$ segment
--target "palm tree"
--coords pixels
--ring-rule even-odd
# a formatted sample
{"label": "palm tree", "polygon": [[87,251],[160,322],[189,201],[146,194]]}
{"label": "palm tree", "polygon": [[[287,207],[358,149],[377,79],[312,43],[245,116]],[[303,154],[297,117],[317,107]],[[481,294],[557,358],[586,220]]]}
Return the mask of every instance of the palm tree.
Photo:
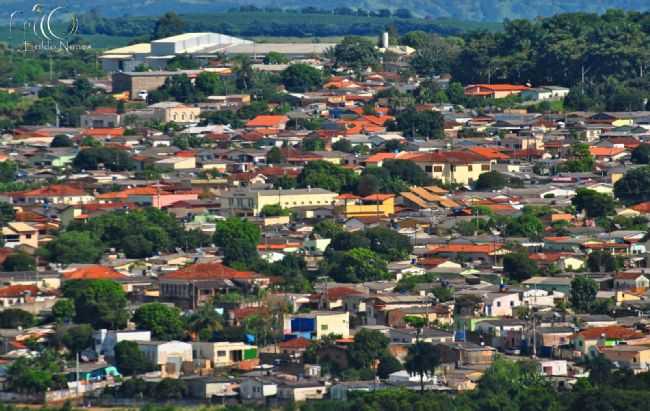
{"label": "palm tree", "polygon": [[188,332],[193,340],[201,340],[201,334],[204,333],[211,335],[216,331],[223,329],[223,318],[214,310],[214,306],[211,304],[205,304],[188,317],[187,326]]}
{"label": "palm tree", "polygon": [[430,343],[417,341],[417,343],[409,347],[405,365],[406,370],[412,375],[420,375],[420,383],[421,393],[424,393],[424,375],[431,376],[434,374],[435,369],[440,363],[440,353],[438,347],[435,345]]}

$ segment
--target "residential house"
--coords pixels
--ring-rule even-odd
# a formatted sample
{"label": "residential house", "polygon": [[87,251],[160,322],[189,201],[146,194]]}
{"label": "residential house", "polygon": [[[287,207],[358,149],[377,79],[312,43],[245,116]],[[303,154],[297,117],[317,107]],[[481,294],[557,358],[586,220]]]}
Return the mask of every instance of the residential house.
{"label": "residential house", "polygon": [[437,343],[454,342],[454,334],[446,331],[427,327],[419,330],[413,328],[397,329],[391,329],[389,332],[389,337],[392,344],[409,344],[407,345],[415,344],[419,339],[419,341],[437,344]]}
{"label": "residential house", "polygon": [[644,290],[650,288],[650,279],[645,275],[641,273],[637,272],[617,272],[614,277],[614,285],[615,289],[620,290],[627,290],[634,289],[639,290],[643,289]]}
{"label": "residential house", "polygon": [[508,97],[512,95],[517,95],[530,88],[526,86],[507,84],[473,84],[465,87],[464,92],[465,96],[482,97],[498,99]]}
{"label": "residential house", "polygon": [[94,197],[88,194],[83,190],[79,188],[67,185],[57,184],[27,191],[14,193],[10,193],[15,203],[24,204],[64,204],[68,205],[89,203],[94,201]]}
{"label": "residential house", "polygon": [[18,305],[44,301],[48,300],[53,301],[57,296],[53,293],[45,291],[41,291],[36,285],[8,285],[10,286],[0,287],[0,308],[9,308]]}
{"label": "residential house", "polygon": [[593,355],[598,352],[598,347],[612,347],[636,339],[644,337],[639,331],[626,327],[618,325],[612,326],[587,328],[575,334],[571,338],[571,343],[576,351],[581,355],[585,356],[589,355]]}
{"label": "residential house", "polygon": [[228,367],[236,367],[244,369],[251,369],[259,364],[258,350],[256,346],[247,344],[240,342],[192,342],[193,354],[194,359],[202,359],[210,361],[213,368]]}
{"label": "residential house", "polygon": [[4,247],[10,248],[23,247],[28,247],[29,249],[36,250],[39,246],[39,234],[38,229],[29,224],[18,222],[9,222],[6,226],[2,227],[2,235],[4,242]]}
{"label": "residential house", "polygon": [[647,372],[650,367],[650,346],[644,345],[617,345],[610,347],[604,347],[599,350],[603,356],[619,366],[639,372]]}
{"label": "residential house", "polygon": [[258,216],[264,207],[268,205],[279,205],[283,208],[288,209],[316,207],[330,207],[334,205],[337,194],[327,190],[319,188],[305,188],[307,189],[277,190],[267,190],[237,189],[223,192],[221,196],[221,204],[223,212],[228,215],[239,216]]}
{"label": "residential house", "polygon": [[136,341],[140,350],[148,361],[161,369],[163,375],[172,376],[178,376],[181,372],[183,363],[189,362],[193,362],[193,355],[192,344],[178,341]]}
{"label": "residential house", "polygon": [[145,330],[113,330],[101,329],[93,332],[93,339],[96,353],[110,359],[114,358],[115,354],[115,346],[122,341],[147,342],[151,341],[151,331]]}
{"label": "residential house", "polygon": [[331,334],[340,336],[346,339],[350,334],[350,329],[349,312],[325,311],[313,311],[309,313],[299,314],[289,314],[284,317],[284,335],[292,335],[295,337],[300,337],[311,340],[319,340],[323,337]]}
{"label": "residential house", "polygon": [[340,205],[339,210],[346,218],[365,217],[386,217],[395,214],[395,195],[391,194],[374,194],[362,197],[351,194],[342,194],[337,197]]}
{"label": "residential house", "polygon": [[189,265],[179,270],[161,276],[159,280],[160,286],[160,295],[162,299],[175,302],[188,307],[195,308],[208,301],[218,294],[230,290],[245,289],[249,290],[267,287],[270,283],[269,278],[250,271],[240,271],[227,267],[220,263],[214,262],[210,263],[200,263]]}
{"label": "residential house", "polygon": [[92,111],[88,111],[81,115],[80,120],[80,126],[84,128],[112,128],[121,126],[122,115],[118,113],[116,108],[106,107],[99,107]]}
{"label": "residential house", "polygon": [[413,156],[409,159],[413,161],[428,174],[431,178],[440,180],[445,184],[455,184],[470,185],[476,181],[481,174],[492,171],[493,161],[470,151],[436,151],[434,152],[424,153]]}
{"label": "residential house", "polygon": [[250,120],[245,124],[246,128],[261,129],[267,129],[284,130],[286,126],[289,121],[289,117],[282,115],[258,115],[258,116]]}
{"label": "residential house", "polygon": [[267,377],[256,377],[254,378],[245,378],[240,384],[239,391],[241,400],[245,402],[264,402],[271,397],[275,397],[278,393],[278,384],[276,379]]}
{"label": "residential house", "polygon": [[154,119],[162,123],[169,123],[171,122],[180,124],[199,123],[201,110],[199,107],[193,107],[177,102],[166,101],[168,102],[160,102],[149,106],[149,109],[153,110],[153,115]]}

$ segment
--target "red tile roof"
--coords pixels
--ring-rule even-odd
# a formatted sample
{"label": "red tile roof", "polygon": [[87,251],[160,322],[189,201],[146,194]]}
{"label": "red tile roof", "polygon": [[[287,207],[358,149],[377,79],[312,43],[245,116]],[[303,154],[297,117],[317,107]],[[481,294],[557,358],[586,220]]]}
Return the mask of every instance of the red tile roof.
{"label": "red tile roof", "polygon": [[193,264],[171,273],[165,275],[161,277],[161,280],[185,280],[189,281],[196,280],[227,279],[238,279],[249,280],[258,277],[256,273],[248,271],[240,271],[227,267],[220,263],[196,263],[198,264]]}
{"label": "red tile roof", "polygon": [[641,333],[633,329],[617,325],[613,325],[615,326],[598,327],[589,328],[574,335],[580,336],[587,340],[599,339],[604,335],[608,339],[631,339],[644,337]]}
{"label": "red tile roof", "polygon": [[121,128],[94,128],[84,129],[81,133],[82,136],[101,137],[109,136],[114,137],[119,136],[123,136],[125,129],[120,127]]}
{"label": "red tile roof", "polygon": [[429,252],[434,254],[443,253],[492,253],[499,250],[503,248],[503,245],[499,244],[449,244],[445,245],[437,246],[432,246],[429,250]]}
{"label": "red tile roof", "polygon": [[38,286],[32,285],[13,285],[9,286],[0,288],[0,298],[16,298],[24,295],[28,293],[32,296],[36,296],[39,292]]}
{"label": "red tile roof", "polygon": [[297,338],[281,342],[279,344],[280,349],[307,349],[312,343],[311,341],[301,337]]}
{"label": "red tile roof", "polygon": [[[329,301],[336,301],[347,296],[352,295],[362,295],[363,293],[353,288],[347,287],[335,287],[327,290],[327,297]],[[325,295],[325,292],[321,293]]]}

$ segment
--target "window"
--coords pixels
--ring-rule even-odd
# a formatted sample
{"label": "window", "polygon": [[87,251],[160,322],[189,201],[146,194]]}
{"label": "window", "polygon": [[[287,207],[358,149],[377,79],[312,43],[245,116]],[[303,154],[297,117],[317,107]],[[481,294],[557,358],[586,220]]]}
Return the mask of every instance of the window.
{"label": "window", "polygon": [[484,164],[481,166],[481,170],[484,171],[490,171],[490,165],[488,164]]}
{"label": "window", "polygon": [[499,301],[497,301],[496,306],[499,307],[501,306],[501,302]]}
{"label": "window", "polygon": [[443,166],[434,166],[433,169],[433,171],[439,173],[443,171]]}
{"label": "window", "polygon": [[327,331],[328,329],[328,325],[326,324],[322,324],[321,327],[321,331]]}
{"label": "window", "polygon": [[514,301],[510,301],[510,306],[513,307],[514,305]]}
{"label": "window", "polygon": [[425,166],[425,171],[428,172],[432,172],[433,168],[432,166]]}
{"label": "window", "polygon": [[218,357],[222,357],[226,356],[226,351],[222,350],[218,350],[220,351],[217,351],[217,355]]}
{"label": "window", "polygon": [[472,165],[468,165],[468,171],[471,171],[469,172],[473,171],[473,166]]}

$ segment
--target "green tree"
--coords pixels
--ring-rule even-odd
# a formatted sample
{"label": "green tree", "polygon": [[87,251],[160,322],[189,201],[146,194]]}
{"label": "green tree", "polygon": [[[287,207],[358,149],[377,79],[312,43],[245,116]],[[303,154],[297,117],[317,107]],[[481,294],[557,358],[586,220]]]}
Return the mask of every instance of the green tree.
{"label": "green tree", "polygon": [[281,151],[278,147],[272,147],[267,154],[266,158],[268,164],[281,164],[285,162],[285,160],[284,156]]}
{"label": "green tree", "polygon": [[592,171],[595,165],[595,161],[589,150],[589,145],[582,143],[575,143],[571,148],[570,155],[570,159],[564,163],[564,167],[567,171],[574,172],[587,172]]}
{"label": "green tree", "polygon": [[72,281],[66,281],[63,285],[63,293],[64,297],[73,300],[76,310],[75,322],[91,324],[96,329],[106,328],[113,329],[125,327],[128,318],[128,314],[125,310],[127,301],[126,296],[122,288],[118,283],[108,280],[74,280]]}
{"label": "green tree", "polygon": [[0,202],[0,223],[3,226],[10,222],[14,221],[16,212],[12,204],[5,202]]}
{"label": "green tree", "polygon": [[263,60],[264,64],[285,64],[289,63],[289,60],[287,56],[281,53],[277,52],[270,52],[265,55],[265,56]]}
{"label": "green tree", "polygon": [[262,209],[259,214],[265,217],[290,216],[291,212],[287,209],[284,209],[280,204],[266,204]]}
{"label": "green tree", "polygon": [[353,171],[325,161],[318,160],[309,162],[302,170],[297,179],[298,186],[304,188],[309,186],[322,188],[328,190],[338,193],[346,191],[352,191],[357,183],[358,177]]}
{"label": "green tree", "polygon": [[259,228],[246,220],[238,218],[227,218],[229,219],[217,222],[214,237],[214,243],[223,249],[225,263],[230,264],[240,262],[245,264],[253,262],[258,259],[257,246],[260,240],[261,234]]}
{"label": "green tree", "polygon": [[325,147],[325,143],[324,142],[321,138],[317,137],[308,137],[302,140],[302,147],[303,151],[309,151],[307,152],[316,151],[324,151]]}
{"label": "green tree", "polygon": [[191,316],[187,320],[187,328],[194,341],[195,340],[202,341],[207,341],[211,339],[216,331],[219,331],[223,329],[223,317],[217,313],[214,306],[210,304],[204,304],[193,312]]}
{"label": "green tree", "polygon": [[351,153],[353,151],[353,147],[349,139],[343,138],[340,139],[331,145],[333,150],[347,153]]}
{"label": "green tree", "polygon": [[21,271],[34,271],[36,268],[36,261],[34,257],[22,252],[17,252],[6,257],[5,261],[1,264],[4,271],[14,272]]}
{"label": "green tree", "polygon": [[638,164],[644,164],[646,165],[650,163],[650,144],[641,144],[633,150],[631,154],[631,160]]}
{"label": "green tree", "polygon": [[59,235],[45,246],[43,253],[49,260],[65,264],[76,263],[94,263],[98,261],[103,254],[105,245],[90,232],[67,231]]}
{"label": "green tree", "polygon": [[348,67],[359,73],[369,67],[376,66],[379,62],[379,54],[371,40],[361,37],[354,36],[352,37],[345,37],[342,42],[336,45],[334,49],[334,56],[337,65]]}
{"label": "green tree", "polygon": [[623,263],[620,257],[614,256],[610,253],[606,251],[599,250],[595,250],[590,253],[587,262],[587,266],[591,272],[613,272],[618,270],[623,267]]}
{"label": "green tree", "polygon": [[421,393],[424,393],[424,376],[433,376],[435,369],[440,363],[440,355],[439,350],[435,345],[425,342],[419,341],[409,347],[405,363],[405,369],[412,375],[418,375],[420,378],[420,383]]}
{"label": "green tree", "polygon": [[182,338],[184,334],[184,323],[179,309],[162,303],[149,303],[143,305],[136,310],[132,319],[138,329],[151,331],[154,338],[161,340],[176,340]]}
{"label": "green tree", "polygon": [[26,328],[32,327],[36,323],[34,315],[28,312],[21,309],[14,308],[10,308],[0,312],[0,328],[7,329],[14,329],[19,327]]}
{"label": "green tree", "polygon": [[93,333],[93,328],[87,324],[83,324],[71,327],[65,331],[62,340],[63,344],[70,352],[74,354],[82,352],[87,348],[91,348],[94,344]]}
{"label": "green tree", "polygon": [[623,177],[614,184],[614,194],[622,201],[628,204],[632,204],[641,202],[650,201],[650,166],[644,166],[628,170]]}
{"label": "green tree", "polygon": [[74,303],[72,299],[63,298],[56,301],[56,302],[52,308],[52,314],[54,318],[57,323],[63,323],[70,322],[76,315],[76,311]]}
{"label": "green tree", "polygon": [[505,175],[502,174],[497,171],[492,171],[480,174],[476,182],[475,187],[478,190],[498,190],[503,188],[507,185],[508,181]]}
{"label": "green tree", "polygon": [[48,97],[49,98],[41,98],[37,100],[28,108],[23,117],[23,123],[27,125],[35,125],[56,124],[56,103],[52,98]]}
{"label": "green tree", "polygon": [[348,251],[334,253],[324,264],[323,271],[337,282],[351,282],[355,283],[369,281],[374,281],[388,278],[387,266],[386,262],[374,252],[368,249],[360,248],[354,248]]}
{"label": "green tree", "polygon": [[222,87],[223,81],[220,75],[212,72],[204,71],[197,76],[195,80],[195,86],[197,90],[207,96],[216,95]]}
{"label": "green tree", "polygon": [[349,349],[349,357],[352,364],[358,368],[373,368],[376,362],[385,356],[390,340],[380,332],[375,330],[362,329],[354,335],[354,340]]}
{"label": "green tree", "polygon": [[63,134],[59,134],[55,136],[50,144],[50,147],[54,148],[65,147],[72,147],[74,144],[72,140],[67,135]]}
{"label": "green tree", "polygon": [[394,357],[386,352],[380,359],[379,365],[377,369],[377,374],[380,378],[384,379],[388,378],[390,374],[401,370],[404,368],[400,362]]}
{"label": "green tree", "polygon": [[339,224],[332,220],[324,220],[320,221],[314,225],[313,233],[318,235],[324,238],[334,238],[338,234],[343,232],[343,227]]}
{"label": "green tree", "polygon": [[583,276],[578,276],[571,281],[571,289],[569,298],[572,306],[577,310],[583,312],[587,312],[591,308],[595,301],[598,290],[599,289],[597,284],[593,279]]}
{"label": "green tree", "polygon": [[425,111],[419,112],[414,108],[410,107],[397,114],[394,121],[387,123],[387,128],[392,131],[402,131],[405,137],[412,139],[418,137],[422,137],[428,139],[439,139],[444,137],[444,120],[441,114],[435,111]]}
{"label": "green tree", "polygon": [[153,39],[160,39],[184,33],[185,31],[186,24],[176,13],[172,12],[167,12],[157,20],[154,28]]}
{"label": "green tree", "polygon": [[503,257],[503,272],[511,279],[518,282],[524,281],[540,271],[539,269],[534,261],[529,258],[527,253],[520,252],[516,253],[510,253]]}
{"label": "green tree", "polygon": [[123,171],[132,170],[135,168],[135,164],[127,152],[119,149],[102,147],[91,147],[80,151],[74,159],[73,162],[73,166],[80,170],[97,170],[101,165],[112,171]]}
{"label": "green tree", "polygon": [[388,228],[380,227],[368,229],[365,234],[370,242],[370,248],[375,252],[387,260],[392,261],[403,259],[409,256],[413,249],[412,241],[406,236]]}
{"label": "green tree", "polygon": [[139,348],[137,343],[134,341],[121,341],[115,345],[115,360],[116,366],[121,374],[128,376],[138,375],[150,371],[154,368],[144,354]]}
{"label": "green tree", "polygon": [[571,200],[573,205],[579,213],[580,212],[585,211],[587,217],[592,218],[604,217],[613,214],[615,206],[614,200],[610,195],[592,190],[583,188],[579,188],[576,190],[576,194]]}
{"label": "green tree", "polygon": [[307,64],[298,63],[291,65],[281,73],[281,80],[286,89],[291,92],[302,93],[318,89],[322,86],[323,80],[322,72],[318,69]]}
{"label": "green tree", "polygon": [[164,378],[156,385],[154,393],[154,398],[159,401],[180,400],[187,397],[188,393],[188,388],[186,382],[182,380],[169,378]]}

